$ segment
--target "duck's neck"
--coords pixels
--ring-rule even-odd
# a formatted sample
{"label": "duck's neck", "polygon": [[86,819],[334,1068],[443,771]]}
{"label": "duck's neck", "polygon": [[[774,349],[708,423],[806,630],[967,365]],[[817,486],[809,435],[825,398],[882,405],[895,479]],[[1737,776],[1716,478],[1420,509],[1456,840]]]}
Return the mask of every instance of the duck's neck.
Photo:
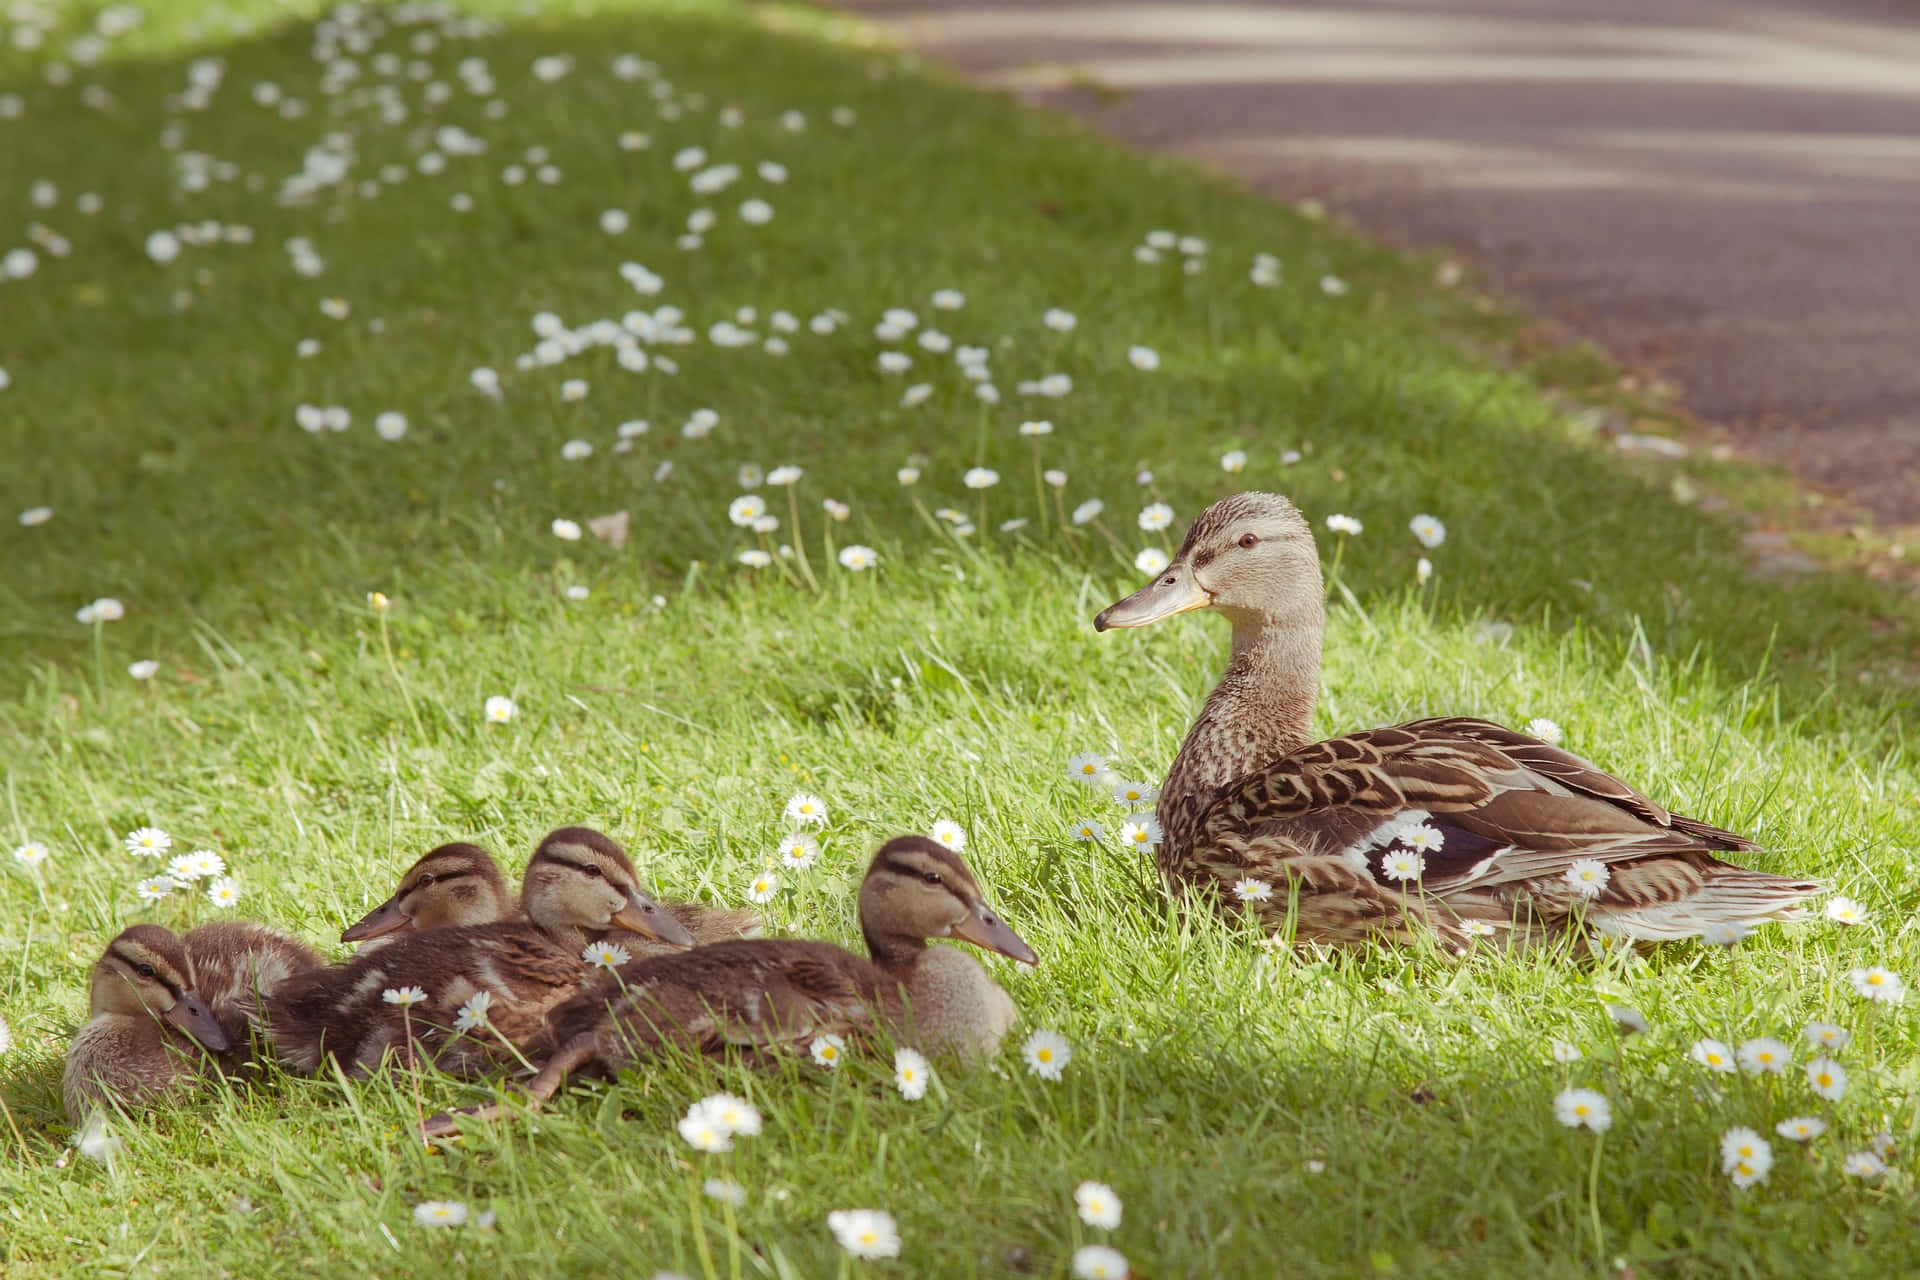
{"label": "duck's neck", "polygon": [[1248,616],[1234,619],[1230,664],[1187,736],[1163,786],[1157,813],[1163,825],[1162,866],[1182,857],[1191,844],[1202,816],[1225,786],[1308,742],[1319,677],[1324,614],[1317,597],[1312,607],[1284,617]]}

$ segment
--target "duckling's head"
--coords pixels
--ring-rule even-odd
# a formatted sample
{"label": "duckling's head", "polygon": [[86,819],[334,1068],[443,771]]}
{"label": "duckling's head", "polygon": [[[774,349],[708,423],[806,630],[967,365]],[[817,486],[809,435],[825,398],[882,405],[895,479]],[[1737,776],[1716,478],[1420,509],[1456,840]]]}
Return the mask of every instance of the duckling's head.
{"label": "duckling's head", "polygon": [[641,888],[636,870],[620,846],[604,834],[586,827],[564,827],[547,835],[528,864],[522,896],[523,906],[531,922],[553,936],[569,936],[623,928],[672,945],[691,947],[695,940],[687,929]]}
{"label": "duckling's head", "polygon": [[1324,615],[1324,593],[1318,556],[1310,525],[1283,495],[1247,491],[1215,502],[1195,520],[1173,561],[1149,585],[1103,610],[1095,619],[1096,630],[1144,626],[1187,610],[1210,608],[1227,615],[1238,628],[1244,625],[1259,627],[1296,618],[1317,623]]}
{"label": "duckling's head", "polygon": [[202,999],[194,992],[191,964],[181,939],[165,927],[149,924],[131,926],[112,941],[91,974],[90,1015],[110,1014],[151,1017],[182,1030],[211,1051],[224,1052],[233,1046]]}
{"label": "duckling's head", "polygon": [[514,912],[514,899],[492,856],[476,845],[452,842],[433,849],[409,868],[393,896],[341,933],[342,942],[358,942],[409,929],[419,931],[458,926],[485,924],[509,918]]}
{"label": "duckling's head", "polygon": [[1039,962],[1036,953],[991,910],[966,864],[949,848],[922,836],[901,836],[887,842],[874,857],[859,892],[859,916],[869,950],[876,960],[905,957],[921,949],[927,939],[950,937],[967,941],[1032,966]]}

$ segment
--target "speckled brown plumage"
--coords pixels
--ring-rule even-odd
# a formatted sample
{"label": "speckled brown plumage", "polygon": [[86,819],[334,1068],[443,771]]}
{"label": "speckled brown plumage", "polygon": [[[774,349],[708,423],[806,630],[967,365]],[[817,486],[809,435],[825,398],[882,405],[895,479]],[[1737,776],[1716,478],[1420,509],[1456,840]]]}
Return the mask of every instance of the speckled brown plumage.
{"label": "speckled brown plumage", "polygon": [[[1196,889],[1225,906],[1236,905],[1235,884],[1252,879],[1270,888],[1272,897],[1246,904],[1266,925],[1308,941],[1339,943],[1430,935],[1459,950],[1478,928],[1528,943],[1583,929],[1649,941],[1796,917],[1817,883],[1737,867],[1714,855],[1757,848],[1743,837],[1668,810],[1613,775],[1560,748],[1481,719],[1436,718],[1309,742],[1324,622],[1323,590],[1311,531],[1297,511],[1279,495],[1248,493],[1218,502],[1195,522],[1173,563],[1155,582],[1100,614],[1099,627],[1139,626],[1191,608],[1212,608],[1233,622],[1232,657],[1169,771],[1156,811],[1165,835],[1155,857],[1164,880],[1175,895]],[[1414,850],[1411,841],[1428,843],[1417,882],[1387,874],[1385,857]],[[1606,886],[1593,896],[1575,890],[1567,870],[1584,859],[1606,866]]]}
{"label": "speckled brown plumage", "polygon": [[226,1051],[230,1044],[204,1002],[193,989],[191,963],[181,939],[162,926],[144,924],[132,926],[113,939],[91,973],[89,1020],[77,1030],[63,1066],[62,1099],[70,1118],[79,1123],[94,1109],[113,1104],[136,1108],[185,1093],[218,1073],[210,1054]]}
{"label": "speckled brown plumage", "polygon": [[256,1049],[264,1045],[265,999],[295,974],[322,969],[328,962],[318,951],[289,935],[260,924],[236,921],[208,923],[192,930],[181,939],[193,971],[194,987],[233,1046],[222,1058],[222,1065],[231,1072],[247,1070],[255,1061]]}

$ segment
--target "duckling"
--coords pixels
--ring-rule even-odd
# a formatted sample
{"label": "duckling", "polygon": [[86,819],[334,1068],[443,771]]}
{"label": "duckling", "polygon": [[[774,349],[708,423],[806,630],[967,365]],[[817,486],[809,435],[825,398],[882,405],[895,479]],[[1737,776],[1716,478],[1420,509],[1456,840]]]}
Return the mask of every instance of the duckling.
{"label": "duckling", "polygon": [[264,1044],[265,1002],[272,992],[294,975],[324,968],[328,962],[317,950],[289,935],[257,923],[234,921],[202,924],[181,939],[191,965],[194,989],[204,1000],[232,1046],[221,1065],[231,1071],[253,1065],[256,1036]]}
{"label": "duckling", "polygon": [[[543,841],[527,868],[522,902],[528,918],[404,933],[386,945],[328,969],[294,976],[269,999],[269,1037],[283,1061],[296,1070],[312,1074],[331,1056],[354,1077],[370,1074],[387,1054],[406,1043],[449,1073],[471,1077],[494,1069],[542,1032],[546,1013],[577,990],[589,971],[581,953],[591,938],[616,929],[621,940],[650,938],[679,948],[693,945],[692,935],[639,887],[637,871],[617,846],[598,847],[582,842],[575,828],[562,828]],[[386,992],[418,988],[424,997],[410,1004],[386,1000]]]}
{"label": "duckling", "polygon": [[132,926],[113,939],[91,974],[89,1020],[77,1031],[65,1061],[61,1092],[68,1116],[77,1123],[95,1109],[112,1105],[139,1106],[182,1092],[208,1073],[207,1051],[225,1052],[232,1044],[207,1004],[194,989],[189,955],[180,938],[162,926],[144,924]]}
{"label": "duckling", "polygon": [[[551,1097],[571,1073],[590,1067],[609,1076],[649,1052],[673,1044],[716,1055],[734,1047],[760,1059],[804,1050],[819,1036],[865,1037],[879,1030],[933,1053],[972,1058],[993,1053],[1017,1018],[1014,1004],[974,957],[957,948],[928,946],[928,939],[954,937],[1035,966],[1038,955],[990,909],[968,867],[955,852],[925,837],[903,836],[884,843],[869,866],[859,893],[859,917],[870,959],[818,940],[727,940],[678,955],[636,961],[555,1009],[549,1019],[555,1051],[526,1089],[535,1106]],[[498,1103],[430,1118],[426,1136],[441,1136],[457,1128],[456,1115],[492,1117]]]}
{"label": "duckling", "polygon": [[475,844],[456,842],[441,845],[421,857],[405,872],[394,894],[341,933],[341,941],[350,943],[382,938],[407,930],[418,931],[492,923],[526,918],[491,854]]}
{"label": "duckling", "polygon": [[[422,857],[406,872],[393,896],[341,933],[343,943],[385,938],[400,932],[527,919],[523,904],[514,898],[491,855],[473,844],[455,843],[440,846]],[[666,903],[662,908],[692,936],[696,945],[729,939],[757,936],[763,924],[758,914],[749,910],[704,907],[696,904]],[[547,839],[554,853],[571,844],[584,851],[622,860],[628,855],[599,830],[573,826],[552,833]],[[681,948],[670,944],[640,940],[627,933],[618,941],[633,955],[669,954]],[[600,940],[601,935],[589,935],[582,942]]]}

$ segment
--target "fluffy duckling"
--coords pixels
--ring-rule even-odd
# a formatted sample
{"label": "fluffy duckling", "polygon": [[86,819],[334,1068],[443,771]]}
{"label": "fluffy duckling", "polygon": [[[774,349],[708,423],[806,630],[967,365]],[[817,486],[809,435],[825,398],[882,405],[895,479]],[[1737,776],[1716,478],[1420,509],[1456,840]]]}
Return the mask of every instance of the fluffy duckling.
{"label": "fluffy duckling", "polygon": [[[544,1031],[547,1011],[575,993],[589,971],[581,952],[592,938],[614,930],[622,940],[649,938],[684,949],[693,937],[639,886],[637,872],[622,852],[581,842],[574,828],[562,828],[543,841],[527,868],[522,900],[528,919],[403,933],[386,945],[327,970],[295,976],[270,997],[270,1037],[282,1060],[295,1070],[313,1073],[331,1056],[352,1076],[365,1076],[412,1035],[413,1049],[452,1074],[471,1076],[494,1070]],[[417,1002],[390,1001],[385,993],[422,992]]]}
{"label": "fluffy duckling", "polygon": [[66,1058],[61,1092],[68,1116],[77,1123],[92,1110],[118,1102],[129,1107],[153,1102],[188,1088],[207,1073],[206,1051],[223,1052],[231,1048],[228,1036],[194,986],[188,953],[180,938],[162,926],[144,924],[132,926],[113,939],[91,974],[89,1020],[78,1030]]}
{"label": "fluffy duckling", "polygon": [[328,961],[317,950],[283,932],[256,923],[235,921],[202,924],[181,939],[190,963],[194,990],[205,1002],[233,1048],[224,1065],[232,1068],[250,1065],[256,1036],[264,1043],[266,1000],[278,987],[296,974],[324,969]]}
{"label": "fluffy duckling", "polygon": [[[1033,966],[1039,958],[989,907],[969,869],[956,853],[925,837],[905,836],[886,842],[872,861],[861,886],[858,911],[870,959],[818,940],[747,940],[720,942],[679,955],[636,961],[620,968],[617,982],[602,982],[556,1009],[549,1020],[557,1050],[527,1087],[535,1104],[551,1097],[570,1074],[589,1067],[609,1076],[660,1046],[676,1045],[716,1054],[736,1047],[756,1056],[803,1051],[821,1035],[860,1037],[882,1030],[930,1052],[966,1057],[993,1053],[1017,1018],[1014,1004],[974,957],[957,948],[928,946],[929,938],[957,938]],[[426,1123],[427,1136],[442,1136],[457,1127],[456,1115],[494,1116],[497,1103],[436,1117]]]}
{"label": "fluffy duckling", "polygon": [[[406,872],[393,896],[341,933],[342,942],[360,942],[412,931],[528,919],[523,902],[516,900],[491,855],[473,844],[455,843],[440,846],[426,854]],[[763,924],[757,913],[743,909],[712,908],[694,904],[665,903],[662,908],[692,936],[696,945],[758,935]],[[550,834],[546,843],[555,853],[577,845],[581,856],[628,857],[618,844],[596,829],[572,826]],[[637,939],[629,933],[617,940],[633,955],[669,954],[680,949],[677,945]]]}

